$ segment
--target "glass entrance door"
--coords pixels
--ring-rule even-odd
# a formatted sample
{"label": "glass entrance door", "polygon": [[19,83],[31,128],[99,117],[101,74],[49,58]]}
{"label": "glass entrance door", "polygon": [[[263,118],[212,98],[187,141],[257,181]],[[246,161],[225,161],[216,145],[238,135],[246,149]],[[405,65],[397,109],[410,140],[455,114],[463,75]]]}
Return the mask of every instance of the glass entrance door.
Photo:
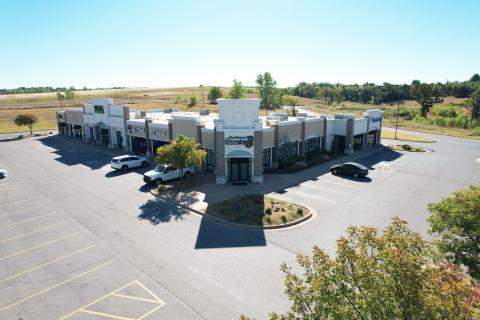
{"label": "glass entrance door", "polygon": [[251,162],[249,158],[229,158],[228,162],[229,176],[229,181],[236,182],[246,182],[250,181]]}

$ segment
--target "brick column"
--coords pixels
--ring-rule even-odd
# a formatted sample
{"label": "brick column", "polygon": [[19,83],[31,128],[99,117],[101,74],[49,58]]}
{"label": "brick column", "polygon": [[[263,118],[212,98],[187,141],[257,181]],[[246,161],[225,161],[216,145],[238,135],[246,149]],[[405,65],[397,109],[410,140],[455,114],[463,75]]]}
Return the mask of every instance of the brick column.
{"label": "brick column", "polygon": [[304,150],[305,136],[305,120],[302,120],[301,136],[301,140],[299,144],[299,149],[300,147],[299,154],[301,156],[305,155],[304,154]]}

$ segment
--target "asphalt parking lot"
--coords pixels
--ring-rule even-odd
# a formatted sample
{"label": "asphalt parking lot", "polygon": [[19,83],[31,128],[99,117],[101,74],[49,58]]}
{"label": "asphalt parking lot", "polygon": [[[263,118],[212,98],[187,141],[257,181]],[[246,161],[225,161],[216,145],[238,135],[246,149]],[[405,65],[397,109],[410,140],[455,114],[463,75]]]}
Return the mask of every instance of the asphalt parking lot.
{"label": "asphalt parking lot", "polygon": [[264,320],[271,310],[280,311],[288,309],[288,301],[283,292],[283,277],[279,269],[280,262],[294,265],[296,253],[309,253],[314,243],[332,251],[336,240],[350,224],[366,224],[382,227],[396,214],[407,220],[412,228],[426,235],[426,204],[468,184],[478,182],[480,175],[480,141],[438,136],[439,142],[425,146],[433,151],[421,154],[382,151],[369,154],[356,160],[372,169],[368,179],[358,180],[324,174],[316,175],[299,184],[286,189],[274,190],[278,196],[305,204],[318,211],[318,217],[300,226],[279,231],[257,232],[233,229],[219,225],[152,197],[143,183],[140,170],[122,174],[114,172],[107,165],[112,153],[61,137],[50,137],[0,142],[0,167],[7,168],[11,176],[0,181],[0,319],[238,319],[241,312]]}

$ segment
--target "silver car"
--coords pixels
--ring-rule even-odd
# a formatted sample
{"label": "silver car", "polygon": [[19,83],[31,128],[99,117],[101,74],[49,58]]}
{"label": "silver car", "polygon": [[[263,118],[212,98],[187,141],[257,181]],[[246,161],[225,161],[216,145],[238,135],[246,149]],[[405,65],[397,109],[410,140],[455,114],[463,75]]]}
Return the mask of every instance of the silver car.
{"label": "silver car", "polygon": [[121,171],[126,172],[130,169],[140,167],[146,167],[150,164],[149,163],[146,157],[142,156],[132,155],[121,155],[123,156],[118,156],[113,158],[111,161],[111,168],[118,170],[123,170]]}

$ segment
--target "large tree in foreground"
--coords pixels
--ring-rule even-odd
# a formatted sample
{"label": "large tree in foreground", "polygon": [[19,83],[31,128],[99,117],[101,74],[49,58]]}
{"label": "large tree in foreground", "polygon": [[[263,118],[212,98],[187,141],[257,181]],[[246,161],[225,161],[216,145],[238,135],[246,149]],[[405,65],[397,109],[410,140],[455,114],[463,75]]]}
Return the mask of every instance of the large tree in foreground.
{"label": "large tree in foreground", "polygon": [[14,123],[18,126],[27,126],[29,129],[31,136],[32,134],[32,127],[38,120],[38,118],[33,114],[20,114],[14,119]]}
{"label": "large tree in foreground", "polygon": [[413,320],[434,319],[479,319],[480,289],[471,282],[469,277],[460,271],[456,266],[449,264],[434,265],[429,257],[430,246],[420,235],[409,230],[405,222],[395,217],[391,224],[380,233],[374,227],[349,227],[346,235],[338,240],[335,257],[331,257],[328,253],[318,247],[313,247],[313,257],[299,255],[297,259],[304,274],[299,275],[284,263],[281,268],[285,275],[285,291],[292,303],[290,310],[284,314],[270,314],[270,320],[325,319],[360,319],[364,320],[377,319],[409,319]]}
{"label": "large tree in foreground", "polygon": [[428,219],[432,232],[436,235],[441,237],[437,243],[441,251],[445,254],[447,259],[452,262],[458,264],[462,264],[468,268],[470,275],[480,281],[480,185],[476,185],[453,193],[453,195],[444,199],[437,203],[433,203],[428,206],[431,215]]}
{"label": "large tree in foreground", "polygon": [[156,163],[161,165],[166,164],[181,170],[181,175],[183,180],[183,172],[186,167],[192,167],[190,166],[200,167],[205,159],[206,153],[205,151],[201,149],[199,144],[195,143],[193,139],[184,136],[180,136],[169,143],[169,144],[161,146],[156,150]]}

